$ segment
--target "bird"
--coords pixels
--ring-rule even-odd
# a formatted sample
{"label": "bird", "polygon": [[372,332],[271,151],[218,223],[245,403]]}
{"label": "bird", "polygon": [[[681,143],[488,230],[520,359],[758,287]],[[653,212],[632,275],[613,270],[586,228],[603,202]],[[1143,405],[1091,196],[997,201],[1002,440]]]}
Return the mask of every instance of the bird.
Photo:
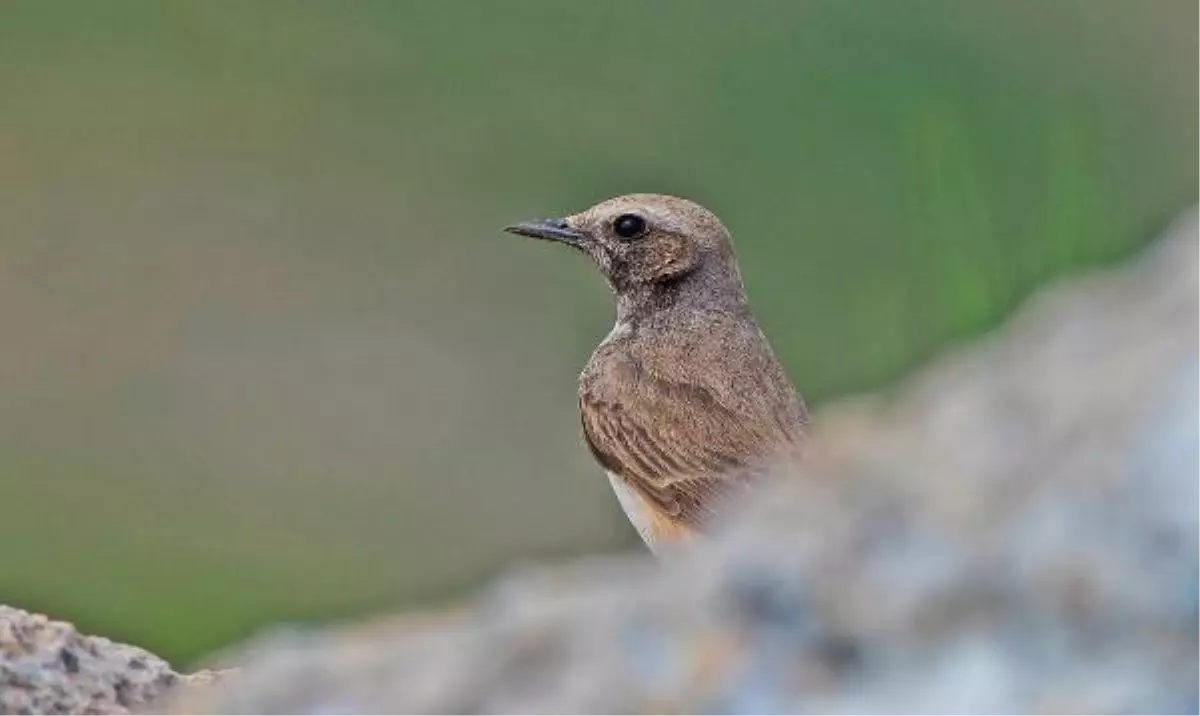
{"label": "bird", "polygon": [[774,478],[780,465],[803,458],[808,412],[752,314],[728,230],[711,211],[687,199],[657,194],[631,194],[609,199],[571,216],[525,221],[504,227],[509,233],[565,244],[591,257],[615,295],[616,319],[611,332],[601,341],[579,375],[578,399],[584,439],[597,464],[605,471],[624,513],[653,554],[660,556],[710,535],[735,498]]}

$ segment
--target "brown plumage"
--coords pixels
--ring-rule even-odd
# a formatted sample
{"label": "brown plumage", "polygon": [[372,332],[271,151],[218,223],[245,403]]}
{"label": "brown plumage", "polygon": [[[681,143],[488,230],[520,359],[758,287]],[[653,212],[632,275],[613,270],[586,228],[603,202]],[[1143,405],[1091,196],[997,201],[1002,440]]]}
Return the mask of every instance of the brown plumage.
{"label": "brown plumage", "polygon": [[652,550],[704,531],[728,499],[767,475],[774,465],[799,454],[807,417],[805,407],[774,355],[750,311],[728,232],[715,216],[695,203],[670,196],[639,194],[614,198],[565,219],[538,220],[507,227],[509,232],[567,243],[592,257],[612,287],[617,301],[617,321],[611,333],[597,348],[580,376],[579,397],[584,436],[594,456],[606,471],[629,518]]}

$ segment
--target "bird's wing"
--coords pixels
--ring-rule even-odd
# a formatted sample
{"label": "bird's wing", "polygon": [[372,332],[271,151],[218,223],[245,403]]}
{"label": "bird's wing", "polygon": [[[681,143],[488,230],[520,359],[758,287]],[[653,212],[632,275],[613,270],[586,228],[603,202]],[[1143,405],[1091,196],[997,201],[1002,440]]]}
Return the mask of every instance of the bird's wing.
{"label": "bird's wing", "polygon": [[779,448],[782,437],[776,422],[750,419],[721,405],[711,392],[700,386],[641,375],[637,389],[614,388],[612,382],[604,392],[580,390],[580,406],[585,437],[594,456],[607,470],[619,476],[666,516],[687,527],[702,527],[713,515],[717,504],[743,489],[763,468],[773,448]]}

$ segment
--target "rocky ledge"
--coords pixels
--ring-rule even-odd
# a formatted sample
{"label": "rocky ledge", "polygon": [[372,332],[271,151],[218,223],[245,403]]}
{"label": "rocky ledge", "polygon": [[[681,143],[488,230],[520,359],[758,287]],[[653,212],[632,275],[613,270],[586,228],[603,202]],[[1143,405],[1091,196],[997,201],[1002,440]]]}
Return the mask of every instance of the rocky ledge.
{"label": "rocky ledge", "polygon": [[[998,332],[939,360],[889,395],[842,402],[817,415],[812,459],[755,501],[711,543],[658,564],[641,557],[588,558],[572,565],[516,570],[455,613],[377,622],[348,629],[277,629],[221,657],[242,666],[239,673],[206,686],[178,690],[154,708],[206,713],[495,712],[1197,712],[1200,554],[1197,549],[1200,441],[1196,215],[1191,212],[1141,256],[1120,269],[1072,279],[1038,294]],[[10,657],[4,622],[10,612],[0,612],[0,709],[119,712],[180,680],[164,663],[142,652],[96,639],[83,657],[62,657],[64,638],[46,638]],[[127,682],[134,658],[142,660],[138,680]]]}
{"label": "rocky ledge", "polygon": [[81,635],[71,624],[6,606],[0,605],[0,714],[126,714],[156,698],[169,689],[183,684],[196,685],[209,683],[215,676],[214,671],[180,676],[163,660],[147,651],[100,637]]}

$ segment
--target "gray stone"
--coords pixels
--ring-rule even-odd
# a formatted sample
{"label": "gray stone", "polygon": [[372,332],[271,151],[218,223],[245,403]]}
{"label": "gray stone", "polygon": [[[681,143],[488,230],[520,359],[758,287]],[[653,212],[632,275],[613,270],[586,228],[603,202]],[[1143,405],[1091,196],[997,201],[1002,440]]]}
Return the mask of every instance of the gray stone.
{"label": "gray stone", "polygon": [[185,711],[333,713],[368,712],[1194,712],[1198,709],[1197,398],[1197,227],[1191,212],[1142,256],[1121,269],[1071,280],[1035,296],[1003,329],[933,364],[889,396],[849,400],[817,416],[812,459],[753,504],[714,541],[657,565],[640,558],[588,559],[566,566],[517,570],[459,613],[427,624],[410,617],[402,627],[268,634],[231,657],[245,664],[244,674],[174,702]]}
{"label": "gray stone", "polygon": [[145,705],[165,690],[183,683],[201,683],[210,679],[208,672],[186,677],[175,673],[165,661],[144,650],[99,637],[82,635],[70,624],[0,604],[0,714],[125,714]]}
{"label": "gray stone", "polygon": [[[214,681],[203,674],[156,706],[180,713],[539,712],[1197,712],[1200,557],[1197,548],[1200,441],[1196,215],[1181,218],[1163,239],[1126,267],[1065,282],[1037,295],[1003,329],[934,363],[889,395],[847,400],[818,414],[811,458],[802,466],[782,466],[780,485],[759,495],[712,541],[658,563],[644,557],[593,557],[563,566],[517,569],[457,611],[379,620],[341,629],[276,629],[221,657],[242,665],[241,673]],[[0,709],[121,713],[181,679],[163,662],[139,650],[76,634],[70,627],[10,609],[0,611]]]}

